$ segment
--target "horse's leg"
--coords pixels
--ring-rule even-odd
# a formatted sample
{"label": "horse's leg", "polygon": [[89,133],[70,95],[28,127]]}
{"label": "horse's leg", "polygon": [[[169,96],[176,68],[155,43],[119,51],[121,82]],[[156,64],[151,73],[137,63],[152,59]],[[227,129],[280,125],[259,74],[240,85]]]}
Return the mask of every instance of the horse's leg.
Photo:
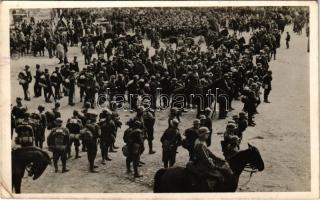
{"label": "horse's leg", "polygon": [[15,191],[15,193],[19,194],[20,192],[21,194],[21,185],[23,174],[22,175],[20,174],[13,174],[12,177],[12,184]]}

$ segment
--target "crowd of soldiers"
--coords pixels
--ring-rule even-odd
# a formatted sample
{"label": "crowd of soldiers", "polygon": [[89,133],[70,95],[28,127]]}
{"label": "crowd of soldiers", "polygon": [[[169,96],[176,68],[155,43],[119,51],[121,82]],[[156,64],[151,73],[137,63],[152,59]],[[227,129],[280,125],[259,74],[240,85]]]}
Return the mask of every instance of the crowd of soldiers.
{"label": "crowd of soldiers", "polygon": [[[213,126],[213,116],[216,110],[216,105],[219,105],[218,119],[227,119],[227,114],[233,110],[232,103],[236,99],[243,101],[243,109],[238,115],[234,115],[227,124],[222,149],[227,160],[238,152],[244,132],[248,126],[255,126],[254,117],[258,113],[257,109],[260,103],[261,90],[265,91],[262,99],[266,103],[270,103],[268,97],[271,90],[272,72],[269,67],[272,56],[276,59],[276,49],[280,47],[281,33],[276,25],[266,27],[262,25],[257,28],[249,24],[254,31],[247,43],[243,37],[236,34],[230,35],[227,26],[219,26],[223,19],[217,18],[219,22],[216,29],[207,17],[187,9],[178,9],[175,13],[174,9],[144,10],[132,9],[138,15],[133,18],[138,20],[128,20],[130,25],[120,30],[104,28],[100,25],[92,25],[97,13],[91,15],[89,11],[70,9],[58,14],[60,18],[55,29],[61,49],[61,55],[56,54],[59,64],[51,74],[48,69],[43,69],[37,64],[34,79],[34,98],[40,97],[44,92],[45,102],[50,103],[54,100],[54,108],[45,112],[45,107],[41,105],[32,114],[22,102],[22,98],[17,98],[17,104],[12,109],[12,135],[14,130],[17,134],[15,142],[23,146],[35,145],[43,148],[46,128],[50,131],[47,140],[48,149],[53,152],[54,170],[58,172],[58,158],[62,161],[62,172],[67,172],[66,160],[71,157],[71,145],[75,145],[75,158],[79,158],[80,144],[87,153],[90,172],[96,172],[95,159],[99,143],[101,151],[102,165],[111,160],[108,153],[118,148],[115,144],[118,129],[123,125],[117,112],[118,108],[126,104],[137,114],[125,124],[128,126],[123,135],[123,139],[126,144],[122,149],[126,159],[127,172],[131,173],[131,162],[134,170],[134,177],[141,177],[138,167],[144,164],[139,158],[144,151],[144,140],[148,140],[149,154],[156,153],[153,148],[155,114],[156,110],[169,108],[168,126],[161,138],[164,168],[175,165],[177,149],[180,145],[188,150],[191,163],[201,159],[200,171],[203,159],[210,163],[209,171],[215,165],[205,152],[212,142]],[[162,48],[153,44],[171,37],[163,31],[163,27],[183,27],[194,33],[186,35],[193,38],[200,33],[181,22],[177,24],[170,22],[170,14],[175,14],[179,20],[184,19],[192,26],[192,21],[197,20],[207,32],[213,32],[216,39],[208,43],[208,38],[198,43],[193,39],[189,43],[185,38],[181,45],[178,40],[176,45],[169,39]],[[59,109],[60,105],[59,99],[67,96],[69,105],[74,107],[76,87],[78,87],[83,108],[82,112],[75,110],[64,126]],[[186,130],[182,138],[179,127],[181,114],[195,107],[198,111],[192,127]],[[18,77],[24,92],[24,100],[29,101],[31,97],[28,88],[33,79],[28,64]],[[76,56],[69,62],[67,53],[68,45],[80,48],[85,58],[85,67],[80,66]],[[151,55],[149,47],[142,42],[148,33],[141,30],[145,23],[153,34],[158,35],[156,41],[148,36],[156,52]],[[120,27],[114,24],[124,17],[131,16],[131,12],[114,9],[111,26]],[[77,34],[73,39],[62,34],[64,28]],[[203,101],[189,98],[193,94],[201,95],[207,100]],[[179,101],[175,98],[175,94],[184,94],[187,98]],[[42,34],[46,32],[41,25],[36,25]],[[272,18],[266,18],[270,24],[278,23]],[[97,113],[96,107],[103,108],[101,113]],[[150,15],[158,19],[142,18]],[[205,43],[206,50],[202,52],[203,43]],[[83,32],[74,30],[83,27]],[[211,90],[215,96],[207,95]],[[133,34],[126,34],[129,28]],[[193,16],[191,21],[187,20]]]}

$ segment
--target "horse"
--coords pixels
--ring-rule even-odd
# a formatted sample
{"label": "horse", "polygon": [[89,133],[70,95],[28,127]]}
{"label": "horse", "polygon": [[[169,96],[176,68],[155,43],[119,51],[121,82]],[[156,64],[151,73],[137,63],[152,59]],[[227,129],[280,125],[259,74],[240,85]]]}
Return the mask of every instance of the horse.
{"label": "horse", "polygon": [[22,179],[25,171],[27,168],[28,174],[31,178],[33,175],[33,180],[35,180],[39,178],[45,170],[48,165],[51,164],[51,160],[48,154],[44,151],[39,148],[31,146],[27,147],[23,147],[15,149],[13,149],[11,153],[12,157],[12,186],[14,189],[16,193],[21,193],[21,185]]}
{"label": "horse", "polygon": [[260,153],[258,149],[252,145],[248,144],[248,149],[239,152],[228,160],[229,166],[233,172],[232,176],[223,176],[223,182],[216,182],[216,184],[209,186],[205,182],[204,177],[202,181],[194,181],[192,177],[194,176],[187,168],[183,167],[173,167],[165,169],[161,169],[157,171],[154,177],[154,183],[153,192],[158,193],[172,193],[205,192],[235,192],[238,187],[239,177],[246,167],[250,166],[252,170],[251,173],[264,170],[264,163]]}

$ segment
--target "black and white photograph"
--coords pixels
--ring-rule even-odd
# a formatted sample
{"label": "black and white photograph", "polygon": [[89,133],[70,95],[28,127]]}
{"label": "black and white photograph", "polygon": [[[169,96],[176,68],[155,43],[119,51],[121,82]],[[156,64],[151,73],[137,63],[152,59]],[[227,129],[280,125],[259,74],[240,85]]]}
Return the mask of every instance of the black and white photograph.
{"label": "black and white photograph", "polygon": [[317,81],[312,83],[311,63],[317,68],[317,58],[309,59],[318,52],[316,36],[310,37],[313,24],[310,19],[311,8],[318,5],[305,3],[299,6],[271,4],[238,6],[231,1],[227,6],[215,4],[189,4],[181,1],[174,5],[154,6],[139,5],[106,6],[102,3],[98,7],[68,2],[68,7],[58,3],[47,7],[38,6],[24,8],[22,4],[8,10],[8,27],[0,26],[7,29],[9,39],[8,58],[4,59],[10,72],[6,88],[10,93],[3,94],[10,104],[11,123],[6,133],[11,152],[10,183],[8,190],[13,194],[80,193],[245,193],[318,192],[319,186],[314,187],[312,169],[316,170],[316,185],[319,180],[318,163],[314,163],[312,155],[318,156],[318,136],[311,137],[312,127],[312,112],[319,121],[311,106],[317,103]]}

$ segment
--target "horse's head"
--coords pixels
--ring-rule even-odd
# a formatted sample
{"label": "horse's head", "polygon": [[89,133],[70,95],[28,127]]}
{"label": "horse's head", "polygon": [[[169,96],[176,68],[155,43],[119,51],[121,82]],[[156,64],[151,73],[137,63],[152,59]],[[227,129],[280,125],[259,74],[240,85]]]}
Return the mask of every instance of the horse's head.
{"label": "horse's head", "polygon": [[45,170],[48,165],[51,164],[51,160],[47,152],[43,151],[39,149],[38,150],[38,155],[35,159],[32,165],[33,180],[35,180],[40,177]]}
{"label": "horse's head", "polygon": [[259,170],[259,171],[263,171],[264,169],[264,162],[260,153],[258,149],[254,146],[248,143],[248,150],[250,154],[249,163],[251,166]]}
{"label": "horse's head", "polygon": [[33,177],[33,181],[40,177],[45,170],[48,165],[51,164],[51,160],[47,152],[44,151],[36,147],[24,147],[13,151],[13,154],[15,162],[13,162],[14,165],[22,167],[25,169],[27,168],[28,172],[28,175]]}

